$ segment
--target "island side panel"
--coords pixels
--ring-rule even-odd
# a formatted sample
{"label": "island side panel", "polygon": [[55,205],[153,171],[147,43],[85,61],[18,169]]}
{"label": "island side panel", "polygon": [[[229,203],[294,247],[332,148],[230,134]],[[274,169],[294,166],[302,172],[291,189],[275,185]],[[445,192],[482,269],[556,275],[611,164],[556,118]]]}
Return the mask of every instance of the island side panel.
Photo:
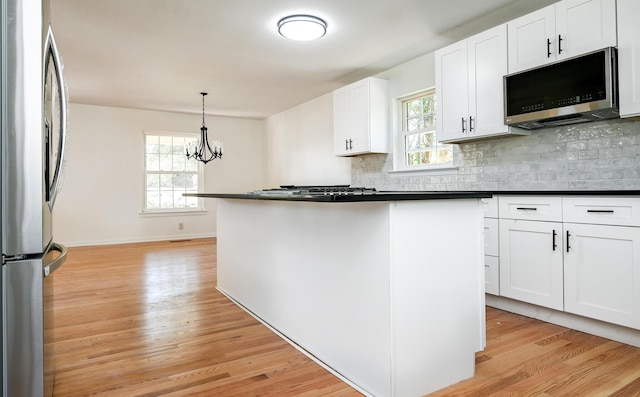
{"label": "island side panel", "polygon": [[389,227],[389,203],[327,203],[218,199],[218,288],[233,298],[256,315],[364,390],[376,396],[391,396],[390,344]]}
{"label": "island side panel", "polygon": [[419,396],[429,393],[473,376],[475,367],[475,352],[484,349],[485,342],[484,272],[483,253],[484,247],[482,210],[479,199],[447,200],[397,202],[391,207],[392,233],[392,336],[394,396]]}

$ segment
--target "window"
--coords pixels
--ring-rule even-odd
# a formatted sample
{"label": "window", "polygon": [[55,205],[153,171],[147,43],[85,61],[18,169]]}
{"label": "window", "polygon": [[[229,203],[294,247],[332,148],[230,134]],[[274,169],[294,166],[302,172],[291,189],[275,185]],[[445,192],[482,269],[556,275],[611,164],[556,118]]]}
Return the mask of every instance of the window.
{"label": "window", "polygon": [[195,160],[186,158],[186,145],[197,140],[197,136],[190,134],[180,134],[150,133],[144,132],[145,160],[145,187],[144,212],[164,212],[177,211],[202,210],[199,199],[194,197],[183,197],[182,193],[194,193],[198,192],[203,180],[202,174],[203,168],[201,164]]}
{"label": "window", "polygon": [[433,165],[452,165],[453,155],[451,145],[437,143],[436,135],[436,115],[435,111],[436,101],[435,90],[432,89],[414,96],[401,100],[402,112],[402,120],[401,133],[404,162],[402,169],[427,168]]}

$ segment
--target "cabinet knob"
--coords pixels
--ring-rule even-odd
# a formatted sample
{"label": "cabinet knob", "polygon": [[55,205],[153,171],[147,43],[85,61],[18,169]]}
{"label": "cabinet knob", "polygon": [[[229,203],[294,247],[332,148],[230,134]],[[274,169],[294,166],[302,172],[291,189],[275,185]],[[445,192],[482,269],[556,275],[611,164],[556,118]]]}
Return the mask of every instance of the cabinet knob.
{"label": "cabinet knob", "polygon": [[569,231],[567,229],[566,234],[566,252],[568,253],[570,251],[570,247],[569,240],[570,236],[571,236]]}
{"label": "cabinet knob", "polygon": [[473,121],[474,121],[472,116],[470,116],[469,119],[470,119],[469,122],[469,131],[472,132],[474,128],[473,125]]}
{"label": "cabinet knob", "polygon": [[466,131],[466,121],[464,117],[461,118],[461,123],[462,133],[465,133]]}
{"label": "cabinet knob", "polygon": [[547,55],[549,59],[551,56],[551,42],[549,38],[547,40]]}

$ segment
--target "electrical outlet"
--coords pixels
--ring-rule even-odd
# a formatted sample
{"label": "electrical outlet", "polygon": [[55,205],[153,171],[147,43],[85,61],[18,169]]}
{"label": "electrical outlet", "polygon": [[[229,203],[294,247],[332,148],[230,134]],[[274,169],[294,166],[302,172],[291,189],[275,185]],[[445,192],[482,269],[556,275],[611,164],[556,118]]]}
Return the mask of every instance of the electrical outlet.
{"label": "electrical outlet", "polygon": [[178,230],[183,230],[184,228],[184,226],[182,222],[179,222],[178,225]]}

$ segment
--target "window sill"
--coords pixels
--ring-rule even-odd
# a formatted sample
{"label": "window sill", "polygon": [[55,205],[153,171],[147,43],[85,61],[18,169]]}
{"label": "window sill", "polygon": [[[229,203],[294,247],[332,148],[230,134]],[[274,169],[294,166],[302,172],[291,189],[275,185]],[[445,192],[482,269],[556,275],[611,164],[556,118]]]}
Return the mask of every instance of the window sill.
{"label": "window sill", "polygon": [[207,214],[207,210],[203,209],[198,209],[196,210],[178,210],[156,211],[140,211],[139,214],[140,217],[152,217],[173,216],[192,216],[203,215]]}
{"label": "window sill", "polygon": [[458,167],[451,165],[439,165],[437,166],[431,166],[427,168],[403,169],[393,170],[389,171],[390,175],[395,177],[410,176],[425,176],[448,175],[453,175],[458,173]]}

